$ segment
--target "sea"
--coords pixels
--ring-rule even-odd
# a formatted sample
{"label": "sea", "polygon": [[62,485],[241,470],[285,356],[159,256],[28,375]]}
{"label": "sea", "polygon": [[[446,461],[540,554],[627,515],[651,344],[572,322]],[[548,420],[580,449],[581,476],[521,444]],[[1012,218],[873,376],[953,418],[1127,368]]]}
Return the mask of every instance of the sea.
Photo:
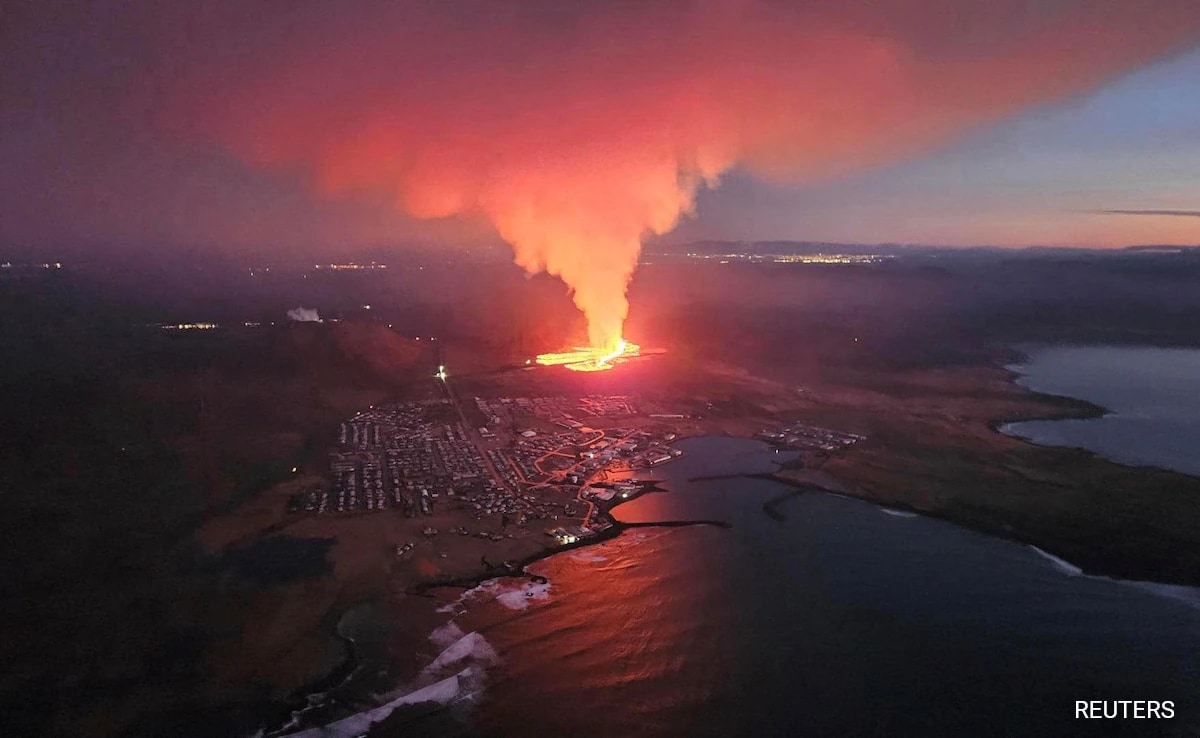
{"label": "sea", "polygon": [[1037,391],[1087,400],[1107,409],[1101,418],[1018,422],[1001,427],[1004,432],[1041,444],[1084,448],[1123,464],[1157,466],[1200,476],[1200,349],[1097,345],[1075,346],[1026,346],[1027,361],[1009,367],[1020,374],[1019,384]]}
{"label": "sea", "polygon": [[[545,581],[491,580],[445,606],[452,619],[430,637],[445,648],[447,672],[461,675],[444,696],[451,709],[394,729],[396,735],[547,736],[1077,736],[1100,735],[1194,736],[1200,733],[1200,591],[1086,576],[1072,565],[1024,544],[984,536],[951,524],[831,494],[799,492],[774,481],[742,475],[773,470],[786,456],[755,440],[710,436],[682,440],[683,457],[653,471],[667,491],[651,493],[616,508],[616,517],[630,522],[719,518],[733,527],[633,528],[611,541],[553,556],[532,567]],[[1171,719],[1077,720],[1076,702],[1085,700],[1171,700]]]}

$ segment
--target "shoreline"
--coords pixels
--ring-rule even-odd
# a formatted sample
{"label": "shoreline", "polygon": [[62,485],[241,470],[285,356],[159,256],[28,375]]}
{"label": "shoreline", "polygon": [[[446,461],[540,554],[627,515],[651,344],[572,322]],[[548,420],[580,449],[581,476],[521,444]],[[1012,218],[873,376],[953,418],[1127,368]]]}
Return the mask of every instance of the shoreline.
{"label": "shoreline", "polygon": [[808,493],[820,494],[867,503],[884,513],[905,517],[920,517],[939,521],[1004,542],[1027,547],[1050,563],[1063,574],[1118,584],[1149,592],[1157,596],[1182,602],[1200,611],[1200,585],[1179,583],[1149,579],[1130,579],[1087,570],[1028,541],[1016,537],[997,534],[961,523],[947,516],[926,512],[900,501],[890,501],[885,504],[863,495],[831,490],[814,484],[779,478],[769,473],[740,475],[725,475],[719,478],[744,477],[778,482],[794,488],[763,502],[764,513],[776,520],[786,520],[782,513],[769,511],[798,496]]}
{"label": "shoreline", "polygon": [[[571,543],[551,546],[512,562],[490,564],[480,572],[451,579],[430,578],[405,589],[405,594],[434,600],[433,590],[447,588],[468,591],[490,581],[507,578],[523,579],[535,584],[548,584],[546,577],[526,571],[528,567],[547,558],[613,540],[626,531],[640,528],[708,526],[730,529],[733,524],[720,520],[672,520],[629,522],[617,520],[611,516],[611,511],[646,494],[665,491],[656,481],[638,482],[639,490],[629,496],[593,501],[597,516],[607,524],[606,528],[595,534]],[[262,735],[280,738],[309,734],[361,714],[409,703],[405,699],[430,688],[420,687],[405,695],[360,713],[354,713],[329,723],[310,725],[301,720],[295,723],[303,713],[326,705],[319,701],[329,692],[340,687],[357,672],[361,661],[354,641],[337,631],[343,615],[358,605],[352,603],[340,613],[333,630],[336,637],[347,644],[347,657],[328,674],[310,684],[297,689],[279,706],[287,711],[289,718],[286,724],[262,728]],[[433,663],[422,666],[427,669]]]}
{"label": "shoreline", "polygon": [[[983,524],[967,522],[950,515],[922,509],[901,500],[879,500],[863,493],[833,490],[808,482],[803,482],[779,476],[773,473],[754,473],[735,476],[776,482],[793,488],[763,503],[764,509],[769,505],[774,508],[792,498],[808,493],[821,494],[864,502],[884,511],[890,511],[944,522],[972,532],[1010,543],[1027,546],[1064,568],[1068,567],[1077,575],[1124,583],[1136,583],[1174,587],[1184,587],[1200,589],[1200,582],[1176,581],[1149,578],[1139,579],[1117,576],[1102,570],[1081,566],[1051,552],[1056,547],[1054,542],[1039,541],[1013,534],[1002,529],[1003,524],[993,527]],[[771,518],[775,516],[764,510]]]}
{"label": "shoreline", "polygon": [[[1020,378],[1027,376],[1013,368],[1028,360],[1029,355],[1021,350],[1012,349],[1019,352],[1021,361],[1001,363],[996,367],[1005,372],[1006,383],[1025,392],[1063,407],[1063,411],[1059,413],[1029,417],[1003,417],[992,419],[988,422],[988,427],[994,431],[1011,438],[1015,438],[1037,446],[1042,446],[1020,436],[1007,434],[1000,430],[1001,426],[1022,422],[1068,420],[1084,420],[1099,419],[1111,414],[1112,410],[1089,400],[1066,395],[1055,394],[1034,389],[1020,383]],[[1057,448],[1068,448],[1096,455],[1089,450],[1081,447],[1053,446]]]}
{"label": "shoreline", "polygon": [[[1078,445],[1054,443],[1041,443],[1030,436],[1008,430],[1011,426],[1022,423],[1050,423],[1069,420],[1100,420],[1112,417],[1119,417],[1123,414],[1114,409],[1083,398],[1046,392],[1021,383],[1019,379],[1028,376],[1014,368],[1021,365],[1016,363],[1006,363],[1000,367],[1008,373],[1009,383],[1026,391],[1043,398],[1051,398],[1056,401],[1066,401],[1081,407],[1079,414],[1069,414],[1040,417],[996,420],[988,424],[994,431],[1037,447],[1067,449],[1078,452],[1131,469],[1152,469],[1179,474],[1200,479],[1200,474],[1150,462],[1138,463],[1117,459],[1100,452]],[[1028,360],[1028,354],[1021,352],[1022,360]],[[1179,347],[1179,350],[1197,350],[1192,348]]]}
{"label": "shoreline", "polygon": [[603,530],[574,542],[550,547],[526,556],[516,561],[493,565],[481,572],[449,580],[431,579],[420,582],[405,591],[409,594],[428,597],[430,590],[444,587],[469,589],[489,580],[501,578],[526,578],[537,583],[544,583],[544,578],[526,571],[532,564],[550,557],[614,539],[627,530],[646,527],[686,527],[700,525],[730,529],[733,525],[725,521],[715,520],[672,520],[629,522],[616,519],[610,514],[614,509],[649,493],[666,491],[658,486],[658,481],[637,482],[639,490],[627,497],[593,501],[597,515],[607,526]]}
{"label": "shoreline", "polygon": [[303,716],[308,712],[328,706],[325,700],[330,693],[344,686],[360,670],[361,660],[355,640],[340,632],[340,624],[344,616],[358,605],[354,605],[341,612],[332,630],[333,636],[342,643],[346,650],[346,655],[329,673],[303,688],[295,691],[279,704],[280,711],[288,714],[287,720],[283,724],[263,727],[262,734],[268,738],[295,735],[295,731],[305,731]]}
{"label": "shoreline", "polygon": [[899,500],[880,501],[860,493],[832,490],[810,482],[803,482],[769,473],[749,473],[740,475],[723,475],[697,479],[719,479],[748,478],[765,480],[783,484],[790,489],[765,501],[762,505],[765,515],[782,522],[787,519],[777,508],[791,499],[809,493],[820,494],[867,503],[884,513],[906,518],[919,517],[940,521],[1000,541],[1028,547],[1068,576],[1077,576],[1129,586],[1182,602],[1200,610],[1200,583],[1184,583],[1153,579],[1136,579],[1108,574],[1080,566],[1047,550],[1044,543],[1040,545],[1018,536],[1008,535],[959,521],[950,516],[924,510]]}
{"label": "shoreline", "polygon": [[[1098,577],[1120,582],[1140,582],[1145,584],[1178,587],[1200,587],[1200,578],[1178,579],[1163,578],[1139,565],[1107,560],[1102,551],[1095,556],[1105,563],[1078,564],[1070,560],[1070,555],[1061,551],[1062,540],[1019,534],[1008,524],[998,520],[970,519],[950,513],[924,509],[902,500],[877,498],[865,493],[851,490],[832,490],[813,483],[781,476],[782,469],[776,472],[744,475],[779,482],[793,488],[789,493],[768,501],[774,507],[788,498],[808,491],[852,498],[875,505],[942,521],[1001,540],[1032,547],[1076,569],[1084,576]],[[994,433],[1036,449],[1050,449],[1082,454],[1092,461],[1119,466],[1124,469],[1176,475],[1192,480],[1200,478],[1177,470],[1151,465],[1126,464],[1082,447],[1040,444],[1018,435],[1005,433],[1000,427],[1014,422],[1099,419],[1111,413],[1109,409],[1085,399],[1043,392],[1028,387],[1017,381],[1024,375],[1012,368],[1015,362],[1004,360],[992,365],[1004,372],[1006,384],[1058,407],[1060,411],[1034,417],[1024,416],[993,418],[985,424]],[[1029,357],[1024,351],[1009,347],[1023,360]]]}
{"label": "shoreline", "polygon": [[1178,601],[1200,611],[1200,587],[1141,580],[1125,579],[1087,573],[1070,562],[1053,555],[1034,545],[1027,544],[1030,549],[1047,560],[1067,576],[1079,577],[1118,584],[1149,592],[1157,596]]}

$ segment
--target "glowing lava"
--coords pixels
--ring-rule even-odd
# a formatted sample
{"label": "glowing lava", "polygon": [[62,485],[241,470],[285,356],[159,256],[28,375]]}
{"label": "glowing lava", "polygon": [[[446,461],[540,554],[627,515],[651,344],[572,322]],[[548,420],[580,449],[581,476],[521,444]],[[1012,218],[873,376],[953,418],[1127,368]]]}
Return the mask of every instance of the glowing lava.
{"label": "glowing lava", "polygon": [[611,369],[616,361],[640,355],[640,347],[623,339],[618,339],[616,346],[612,350],[590,347],[576,347],[572,351],[542,354],[538,356],[536,360],[538,364],[547,366],[560,365],[575,371],[599,371]]}

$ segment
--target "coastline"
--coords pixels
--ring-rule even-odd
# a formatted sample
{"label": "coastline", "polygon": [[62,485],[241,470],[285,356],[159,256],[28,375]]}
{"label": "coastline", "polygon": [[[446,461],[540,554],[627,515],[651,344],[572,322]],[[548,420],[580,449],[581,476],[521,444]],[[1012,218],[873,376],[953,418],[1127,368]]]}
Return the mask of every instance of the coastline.
{"label": "coastline", "polygon": [[[1067,560],[1055,555],[1036,545],[1013,537],[997,535],[969,526],[963,525],[948,517],[925,513],[915,508],[891,503],[885,506],[865,496],[824,489],[817,485],[798,483],[795,489],[772,498],[762,505],[769,516],[774,517],[766,508],[776,506],[794,497],[807,493],[816,493],[864,502],[877,508],[880,512],[903,518],[915,518],[922,517],[937,520],[985,535],[997,540],[1025,546],[1046,560],[1061,572],[1069,576],[1076,576],[1128,586],[1182,602],[1200,611],[1200,585],[1189,585],[1149,580],[1121,578],[1093,572],[1089,572]],[[769,474],[750,474],[741,476],[788,483],[786,479],[778,479]]]}
{"label": "coastline", "polygon": [[[1155,413],[1145,414],[1144,403],[1163,402],[1151,391],[1144,395],[1128,397],[1111,397],[1103,404],[1089,398],[1062,394],[1062,379],[1054,369],[1054,358],[1049,360],[1050,370],[1040,370],[1034,375],[1027,372],[1028,354],[1018,364],[1006,364],[1003,368],[1012,374],[1012,383],[1041,397],[1054,397],[1089,404],[1098,411],[1062,416],[1042,416],[995,422],[995,430],[1033,445],[1076,450],[1128,468],[1162,469],[1200,479],[1200,466],[1195,466],[1194,457],[1181,456],[1180,451],[1164,452],[1178,431],[1187,436],[1187,428],[1179,428],[1150,444],[1139,444],[1142,433],[1153,434],[1157,426],[1171,421]],[[1030,346],[1027,350],[1040,350],[1053,356],[1057,352],[1099,352],[1099,361],[1105,361],[1105,354],[1157,350],[1197,354],[1200,349],[1184,347],[1109,346],[1105,344],[1045,344],[1045,346]],[[1127,430],[1119,442],[1105,438],[1119,439],[1120,428],[1129,426],[1130,422],[1137,422],[1140,433],[1131,436]],[[1103,388],[1074,388],[1082,394],[1103,393]],[[1143,354],[1137,353],[1143,364],[1154,366]],[[1054,386],[1054,393],[1035,386]],[[1085,421],[1067,423],[1056,425],[1061,421]]]}
{"label": "coastline", "polygon": [[541,578],[526,571],[528,566],[552,556],[611,540],[627,530],[644,527],[683,527],[699,525],[729,528],[732,524],[717,520],[672,520],[637,522],[620,521],[612,517],[611,512],[621,505],[632,501],[646,494],[665,491],[655,482],[641,482],[637,492],[624,497],[593,501],[597,515],[606,526],[603,530],[574,542],[552,546],[515,561],[490,566],[478,573],[446,580],[433,578],[421,581],[406,591],[411,594],[426,596],[430,590],[444,587],[457,588],[471,588],[489,580],[506,577],[539,579]]}
{"label": "coastline", "polygon": [[778,482],[792,488],[789,492],[778,495],[762,505],[774,508],[791,498],[808,493],[815,493],[856,500],[873,505],[883,512],[898,513],[900,517],[922,517],[940,521],[1000,540],[1029,547],[1062,569],[1065,573],[1133,585],[1150,585],[1166,587],[1184,587],[1200,591],[1200,582],[1176,582],[1151,578],[1133,579],[1114,575],[1104,570],[1081,566],[1053,553],[1055,542],[1024,537],[1005,531],[1002,526],[991,526],[974,522],[966,522],[952,515],[924,509],[903,501],[891,499],[884,501],[859,492],[833,490],[808,482],[799,481],[772,473],[758,473],[723,477],[730,478],[735,476]]}
{"label": "coastline", "polygon": [[1184,603],[1195,609],[1200,610],[1200,587],[1170,584],[1151,581],[1124,579],[1086,573],[1081,569],[1073,564],[1051,554],[1036,546],[1030,544],[1029,548],[1050,562],[1067,576],[1077,576],[1120,584],[1149,592],[1158,596],[1176,600]]}
{"label": "coastline", "polygon": [[[1086,399],[1036,390],[1023,384],[1019,381],[1025,375],[1016,368],[1027,362],[1030,356],[1022,350],[1012,349],[1019,352],[1019,361],[1006,361],[997,367],[1006,374],[1006,383],[1041,400],[1062,406],[1062,413],[1041,414],[1034,416],[1006,416],[990,420],[988,425],[995,432],[1033,444],[1027,439],[1017,435],[1005,433],[1000,427],[1020,422],[1066,420],[1085,420],[1102,418],[1112,413],[1110,409]],[[1090,453],[1094,453],[1081,447],[1063,447]]]}
{"label": "coastline", "polygon": [[[329,705],[322,701],[327,693],[343,685],[358,670],[360,661],[354,640],[341,633],[335,623],[334,635],[347,644],[347,658],[326,676],[293,691],[284,705],[306,705],[289,711],[290,719],[287,724],[265,728],[262,735],[283,738],[297,738],[320,735],[340,735],[338,726],[343,725],[350,731],[366,729],[369,725],[387,719],[397,708],[433,702],[443,707],[459,699],[458,683],[473,674],[472,665],[431,685],[417,686],[387,702],[328,723],[309,724],[301,718],[303,713]],[[638,482],[639,490],[625,497],[614,497],[608,500],[594,500],[596,515],[608,526],[595,534],[571,543],[552,545],[517,560],[488,565],[483,569],[469,575],[451,578],[430,577],[407,588],[403,594],[419,597],[432,604],[438,599],[432,591],[442,589],[462,589],[464,594],[491,582],[506,579],[526,580],[532,585],[548,585],[546,578],[528,571],[528,567],[550,557],[586,548],[612,540],[628,530],[651,527],[676,527],[709,526],[729,529],[733,524],[719,520],[673,520],[630,522],[617,520],[610,515],[614,509],[646,494],[666,491],[654,481]],[[410,666],[418,670],[418,677],[437,665],[459,643],[476,635],[467,634],[444,650],[431,663],[423,663],[415,658]],[[338,624],[344,614],[356,608],[358,603],[347,606],[338,616]],[[454,623],[451,617],[441,627]]]}
{"label": "coastline", "polygon": [[294,729],[304,731],[305,713],[329,706],[325,700],[330,693],[346,685],[359,669],[361,661],[355,640],[341,632],[341,624],[346,615],[354,609],[355,605],[340,612],[331,633],[345,648],[345,656],[328,674],[295,691],[279,704],[280,711],[288,715],[286,722],[276,725],[263,727],[264,736],[289,736],[298,734],[289,731]]}
{"label": "coastline", "polygon": [[[1080,575],[1107,579],[1120,582],[1171,587],[1200,587],[1200,573],[1183,577],[1164,577],[1151,562],[1146,564],[1107,556],[1103,550],[1094,550],[1082,562],[1063,537],[1022,533],[997,515],[990,517],[977,511],[971,515],[935,509],[892,497],[877,496],[850,486],[837,490],[787,476],[785,467],[774,473],[746,475],[780,482],[793,488],[793,495],[811,491],[848,497],[886,508],[939,520],[999,539],[1032,547],[1041,553],[1077,570]],[[1004,438],[1013,440],[1030,449],[1076,455],[1095,465],[1111,465],[1127,471],[1196,482],[1200,479],[1184,472],[1151,465],[1136,465],[1119,462],[1082,447],[1039,444],[1020,436],[1003,432],[1002,427],[1009,423],[1042,420],[1099,419],[1111,413],[1109,409],[1085,399],[1034,390],[1020,383],[1021,374],[1009,356],[993,365],[1005,373],[1005,383],[1030,398],[1052,407],[1054,411],[1037,414],[1013,414],[990,419],[985,423],[991,431]],[[1029,358],[1022,350],[1012,349],[1022,359]]]}

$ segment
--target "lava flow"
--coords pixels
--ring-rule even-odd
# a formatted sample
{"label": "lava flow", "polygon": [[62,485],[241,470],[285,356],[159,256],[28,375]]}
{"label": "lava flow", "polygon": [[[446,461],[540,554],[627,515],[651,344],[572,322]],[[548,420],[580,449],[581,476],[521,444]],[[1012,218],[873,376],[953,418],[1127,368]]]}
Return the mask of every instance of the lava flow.
{"label": "lava flow", "polygon": [[591,347],[576,347],[572,351],[542,354],[537,356],[536,360],[538,364],[549,366],[554,365],[561,365],[575,371],[601,371],[613,368],[615,362],[640,355],[640,347],[623,339],[619,339],[615,349],[608,351],[604,349]]}

